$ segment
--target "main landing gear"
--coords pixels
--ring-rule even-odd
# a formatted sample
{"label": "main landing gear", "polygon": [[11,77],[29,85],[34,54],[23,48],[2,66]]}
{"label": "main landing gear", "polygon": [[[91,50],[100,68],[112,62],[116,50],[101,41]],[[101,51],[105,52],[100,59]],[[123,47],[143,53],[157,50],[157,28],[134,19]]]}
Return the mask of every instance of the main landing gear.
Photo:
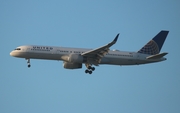
{"label": "main landing gear", "polygon": [[95,67],[90,66],[86,65],[87,69],[86,68],[85,73],[87,73],[92,74],[92,73],[95,69]]}
{"label": "main landing gear", "polygon": [[25,59],[27,60],[28,68],[32,67],[31,66],[30,63],[30,59]]}

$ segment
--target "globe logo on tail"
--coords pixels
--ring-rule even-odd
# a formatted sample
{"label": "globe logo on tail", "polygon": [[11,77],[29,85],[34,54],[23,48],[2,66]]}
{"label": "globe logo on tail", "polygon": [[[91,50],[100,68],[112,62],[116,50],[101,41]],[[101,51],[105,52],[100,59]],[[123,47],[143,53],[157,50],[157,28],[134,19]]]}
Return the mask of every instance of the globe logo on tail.
{"label": "globe logo on tail", "polygon": [[160,52],[159,49],[159,48],[156,42],[152,40],[150,41],[142,48],[137,52],[140,53],[153,55],[158,54]]}

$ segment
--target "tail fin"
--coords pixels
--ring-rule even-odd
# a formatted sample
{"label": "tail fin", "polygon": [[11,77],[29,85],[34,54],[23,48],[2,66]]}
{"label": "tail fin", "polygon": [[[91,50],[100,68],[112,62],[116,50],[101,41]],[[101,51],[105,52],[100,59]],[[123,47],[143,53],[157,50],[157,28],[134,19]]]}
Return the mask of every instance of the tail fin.
{"label": "tail fin", "polygon": [[159,53],[162,47],[167,36],[169,32],[170,31],[160,31],[153,39],[148,42],[145,46],[141,48],[138,52],[139,53],[147,54],[154,55]]}

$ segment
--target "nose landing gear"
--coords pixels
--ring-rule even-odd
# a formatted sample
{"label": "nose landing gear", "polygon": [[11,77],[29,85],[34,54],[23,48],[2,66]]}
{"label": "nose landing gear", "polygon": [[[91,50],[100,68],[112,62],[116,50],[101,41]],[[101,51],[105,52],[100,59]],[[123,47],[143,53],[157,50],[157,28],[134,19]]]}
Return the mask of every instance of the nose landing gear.
{"label": "nose landing gear", "polygon": [[32,67],[31,66],[30,63],[30,59],[25,59],[27,60],[28,68]]}

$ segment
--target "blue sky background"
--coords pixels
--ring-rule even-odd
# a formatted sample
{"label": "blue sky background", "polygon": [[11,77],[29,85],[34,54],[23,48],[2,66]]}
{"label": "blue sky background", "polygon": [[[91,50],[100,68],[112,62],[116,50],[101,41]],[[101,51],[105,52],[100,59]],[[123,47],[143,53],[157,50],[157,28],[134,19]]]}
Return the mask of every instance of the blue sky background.
{"label": "blue sky background", "polygon": [[[0,45],[1,49],[0,70],[0,113],[30,113],[34,112],[43,113],[96,113],[172,113],[179,113],[180,109],[180,70],[179,66],[180,62],[180,53],[179,49],[180,37],[180,2],[177,0],[153,0],[149,1],[139,0],[134,1],[120,0],[115,0],[111,1],[105,0],[76,0],[78,1],[70,0],[49,0],[0,0]],[[18,46],[29,44],[76,47],[87,48],[94,48],[99,47],[113,40],[117,33],[120,33],[119,41],[110,49],[117,49],[127,51],[137,51],[161,30],[168,30],[170,31],[166,41],[161,51],[170,53],[166,56],[168,60],[163,62],[137,66],[114,66],[102,65],[96,68],[96,70],[92,75],[84,74],[85,67],[79,70],[67,70],[62,68],[62,62],[42,60],[31,60],[32,68],[27,68],[26,60],[12,57],[8,54]]]}

